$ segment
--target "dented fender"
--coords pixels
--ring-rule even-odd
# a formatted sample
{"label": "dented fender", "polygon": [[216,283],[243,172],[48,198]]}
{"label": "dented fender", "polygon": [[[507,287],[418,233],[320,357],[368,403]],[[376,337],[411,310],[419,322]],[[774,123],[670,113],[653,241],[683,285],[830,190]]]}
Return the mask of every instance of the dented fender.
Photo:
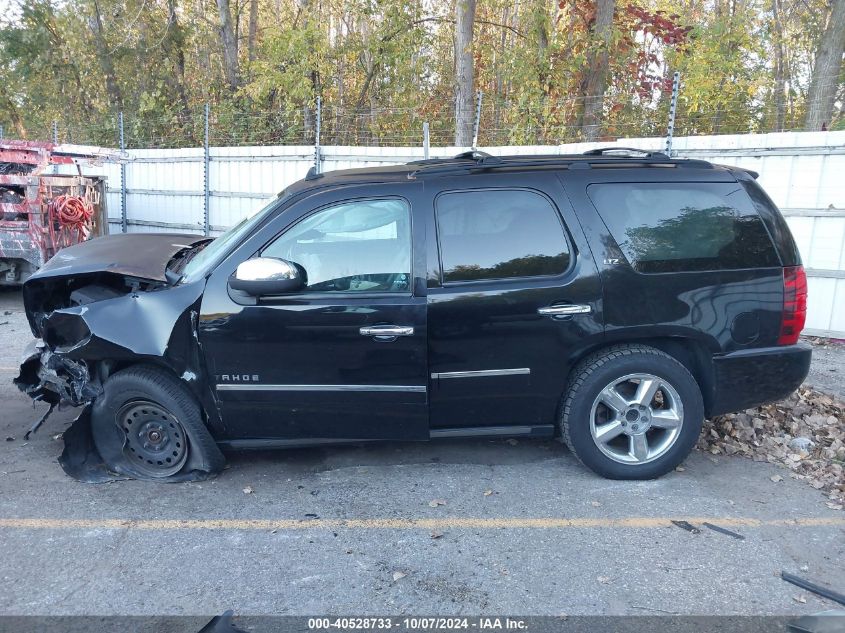
{"label": "dented fender", "polygon": [[199,283],[146,292],[134,292],[89,304],[58,309],[43,316],[38,326],[42,337],[30,343],[25,352],[18,377],[14,382],[22,391],[37,399],[66,405],[79,406],[91,401],[101,390],[100,382],[104,377],[97,372],[98,363],[141,362],[147,361],[170,368],[178,376],[195,377],[203,373],[195,331],[196,313],[194,304],[198,303],[202,289]]}
{"label": "dented fender", "polygon": [[[80,427],[90,427],[90,411],[103,391],[103,386],[111,373],[131,364],[146,363],[169,369],[175,377],[180,377],[198,399],[212,429],[221,423],[214,398],[209,389],[197,335],[197,312],[204,287],[204,282],[171,286],[156,286],[149,290],[133,289],[127,292],[85,304],[62,307],[33,316],[34,311],[27,307],[34,330],[41,336],[29,344],[24,352],[19,375],[13,382],[34,400],[49,403],[50,409],[29,431],[34,432],[56,407],[86,407],[68,432],[78,448],[80,437],[87,437],[91,432]],[[59,461],[68,474],[87,481],[94,479],[79,476],[85,469],[64,467],[76,461],[64,459]],[[87,464],[102,463],[100,456],[93,454],[84,458]],[[85,442],[85,452],[89,452],[93,444]],[[38,289],[42,297],[49,297],[44,289]],[[101,472],[95,479],[101,480],[105,476]],[[37,278],[26,283],[38,284]]]}

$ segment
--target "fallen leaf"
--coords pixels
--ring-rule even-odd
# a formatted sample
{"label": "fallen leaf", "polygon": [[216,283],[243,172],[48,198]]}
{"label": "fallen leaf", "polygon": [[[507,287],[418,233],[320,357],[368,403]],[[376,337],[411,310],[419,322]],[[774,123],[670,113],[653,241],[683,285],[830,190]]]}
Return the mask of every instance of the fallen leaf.
{"label": "fallen leaf", "polygon": [[678,472],[683,472],[686,470],[683,466],[679,466],[674,469]]}
{"label": "fallen leaf", "polygon": [[395,582],[407,576],[407,574],[401,571],[394,571],[393,574],[393,581]]}
{"label": "fallen leaf", "polygon": [[443,535],[443,533],[435,531],[433,531],[432,533],[431,531],[430,538],[433,539],[438,539],[442,537]]}
{"label": "fallen leaf", "polygon": [[[845,478],[845,417],[845,402],[802,385],[798,390],[781,401],[708,419],[697,445],[699,449],[713,455],[740,455],[756,461],[781,465],[789,469],[789,477],[800,479],[811,487],[824,493],[830,502],[845,507],[845,488],[841,483]],[[770,477],[776,483],[786,478],[785,474]]]}
{"label": "fallen leaf", "polygon": [[611,580],[611,578],[604,576],[598,576],[597,579],[600,583],[604,584],[608,584]]}
{"label": "fallen leaf", "polygon": [[798,596],[793,596],[793,600],[794,600],[799,603],[804,604],[807,602],[806,598],[802,595],[796,595]]}
{"label": "fallen leaf", "polygon": [[446,505],[446,501],[441,499],[433,499],[427,504],[431,507],[436,507],[444,505]]}
{"label": "fallen leaf", "polygon": [[799,571],[805,572],[809,571],[809,566],[807,565],[802,565],[799,569],[801,570]]}
{"label": "fallen leaf", "polygon": [[488,489],[489,490],[485,490],[483,493],[484,496],[491,496],[493,493],[493,491]]}
{"label": "fallen leaf", "polygon": [[591,505],[594,507],[600,507],[602,504],[600,502],[596,501],[591,501]]}
{"label": "fallen leaf", "polygon": [[254,490],[251,486],[246,486],[248,487],[243,488],[243,493],[246,494],[251,494],[255,491]]}

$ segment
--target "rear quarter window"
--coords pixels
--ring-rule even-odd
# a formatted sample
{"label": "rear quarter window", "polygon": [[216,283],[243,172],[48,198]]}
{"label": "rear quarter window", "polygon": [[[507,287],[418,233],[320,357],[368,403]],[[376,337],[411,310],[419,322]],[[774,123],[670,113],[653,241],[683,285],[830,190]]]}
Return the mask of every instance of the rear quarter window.
{"label": "rear quarter window", "polygon": [[801,265],[801,257],[785,219],[776,206],[756,181],[745,178],[739,180],[752,202],[757,212],[766,226],[776,245],[784,266],[794,266]]}
{"label": "rear quarter window", "polygon": [[766,228],[745,191],[738,183],[604,183],[589,185],[587,192],[612,236],[636,271],[646,273],[739,269],[781,266],[780,261]]}

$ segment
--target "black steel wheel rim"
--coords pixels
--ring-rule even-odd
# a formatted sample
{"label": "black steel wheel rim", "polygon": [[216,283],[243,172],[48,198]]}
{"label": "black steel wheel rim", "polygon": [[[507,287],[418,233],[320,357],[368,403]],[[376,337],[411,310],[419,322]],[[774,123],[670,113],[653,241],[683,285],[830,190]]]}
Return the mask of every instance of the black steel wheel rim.
{"label": "black steel wheel rim", "polygon": [[149,401],[137,400],[126,404],[117,412],[116,421],[125,439],[123,452],[131,467],[150,477],[166,477],[177,473],[184,465],[187,459],[188,451],[187,437],[182,426],[174,415],[160,405]]}

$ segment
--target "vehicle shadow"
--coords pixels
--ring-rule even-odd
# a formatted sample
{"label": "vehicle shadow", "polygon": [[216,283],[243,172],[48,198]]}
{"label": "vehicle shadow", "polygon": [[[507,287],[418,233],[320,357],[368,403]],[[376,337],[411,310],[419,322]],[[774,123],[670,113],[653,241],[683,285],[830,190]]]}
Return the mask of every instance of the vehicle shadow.
{"label": "vehicle shadow", "polygon": [[229,450],[225,452],[230,468],[239,470],[258,464],[266,465],[283,463],[292,470],[318,472],[342,468],[365,467],[381,467],[426,464],[514,465],[539,462],[562,458],[577,463],[562,443],[551,439],[515,439],[463,438],[459,439],[441,439],[428,442],[397,442],[393,441],[349,444],[303,448],[290,448],[275,450]]}

